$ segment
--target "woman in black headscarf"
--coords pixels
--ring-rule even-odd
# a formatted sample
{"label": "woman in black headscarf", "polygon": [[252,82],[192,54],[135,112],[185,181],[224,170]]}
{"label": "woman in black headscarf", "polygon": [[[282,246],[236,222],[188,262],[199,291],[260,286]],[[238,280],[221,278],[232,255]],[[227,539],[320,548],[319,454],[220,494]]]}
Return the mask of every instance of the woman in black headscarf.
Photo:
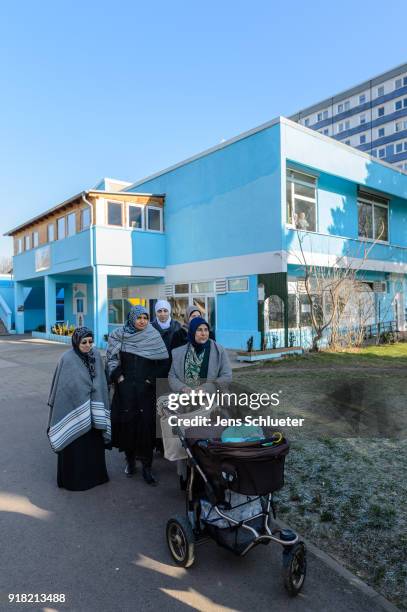
{"label": "woman in black headscarf", "polygon": [[107,384],[101,355],[93,346],[93,333],[88,327],[76,328],[72,336],[72,349],[63,354],[54,373],[48,404],[50,408],[48,427],[47,431],[52,448],[58,455],[57,483],[59,487],[74,491],[86,490],[108,481],[105,459],[105,445],[110,445],[110,411]]}

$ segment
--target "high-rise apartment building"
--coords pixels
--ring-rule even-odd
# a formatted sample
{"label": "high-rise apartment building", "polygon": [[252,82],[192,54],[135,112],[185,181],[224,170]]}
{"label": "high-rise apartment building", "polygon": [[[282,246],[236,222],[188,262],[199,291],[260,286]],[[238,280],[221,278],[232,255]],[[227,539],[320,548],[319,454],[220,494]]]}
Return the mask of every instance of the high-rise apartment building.
{"label": "high-rise apartment building", "polygon": [[397,67],[312,106],[304,109],[293,115],[290,119],[360,150],[366,152],[407,172],[407,62]]}

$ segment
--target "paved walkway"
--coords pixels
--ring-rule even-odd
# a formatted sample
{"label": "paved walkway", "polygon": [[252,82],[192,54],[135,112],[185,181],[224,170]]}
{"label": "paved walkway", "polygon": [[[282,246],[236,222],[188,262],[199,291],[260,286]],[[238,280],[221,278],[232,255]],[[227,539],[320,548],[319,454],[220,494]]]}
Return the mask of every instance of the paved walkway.
{"label": "paved walkway", "polygon": [[[48,411],[46,403],[50,382],[56,362],[67,347],[23,338],[0,338],[0,535],[1,541],[0,610],[23,610],[99,612],[217,610],[300,612],[376,612],[387,609],[378,598],[372,598],[317,555],[310,553],[307,581],[299,598],[291,599],[286,595],[280,575],[281,552],[278,546],[258,547],[242,560],[211,543],[197,549],[195,566],[188,570],[177,568],[172,564],[165,542],[165,524],[170,516],[184,511],[184,498],[178,489],[174,466],[160,458],[155,466],[160,479],[160,487],[150,489],[139,476],[127,480],[122,471],[122,458],[117,451],[108,452],[109,483],[86,492],[75,493],[56,488],[56,458],[50,449],[45,431]],[[8,604],[7,593],[65,593],[67,602],[32,606],[28,604]]]}

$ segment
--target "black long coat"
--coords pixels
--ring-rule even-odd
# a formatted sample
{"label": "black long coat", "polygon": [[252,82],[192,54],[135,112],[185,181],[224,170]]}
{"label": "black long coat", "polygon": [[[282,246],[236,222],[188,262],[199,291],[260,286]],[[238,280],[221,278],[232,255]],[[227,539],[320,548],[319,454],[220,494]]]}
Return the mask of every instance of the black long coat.
{"label": "black long coat", "polygon": [[152,460],[155,438],[155,382],[159,361],[151,360],[125,352],[120,352],[120,372],[113,372],[113,378],[117,380],[121,373],[125,379],[121,382],[116,382],[112,405],[111,421],[112,425],[112,445],[123,451],[135,453],[136,457],[144,460],[149,464]]}

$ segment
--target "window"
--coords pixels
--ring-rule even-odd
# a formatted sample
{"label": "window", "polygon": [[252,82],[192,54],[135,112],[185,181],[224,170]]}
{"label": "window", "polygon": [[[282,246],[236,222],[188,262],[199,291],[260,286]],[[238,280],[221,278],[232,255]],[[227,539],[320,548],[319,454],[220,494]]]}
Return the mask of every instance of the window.
{"label": "window", "polygon": [[67,236],[71,236],[75,234],[76,232],[76,214],[74,213],[70,213],[67,217]]}
{"label": "window", "polygon": [[358,198],[358,234],[360,238],[364,238],[378,240],[388,242],[388,201],[383,198],[369,194],[361,192]]}
{"label": "window", "polygon": [[345,130],[349,130],[350,128],[350,122],[351,121],[347,120],[345,122]]}
{"label": "window", "polygon": [[359,104],[364,104],[366,101],[366,96],[365,94],[361,94],[359,97]]}
{"label": "window", "polygon": [[404,98],[403,101],[403,107],[406,108],[407,108],[407,98]]}
{"label": "window", "polygon": [[359,120],[360,124],[365,124],[366,122],[366,116],[365,114],[361,114]]}
{"label": "window", "polygon": [[401,153],[403,150],[403,143],[397,143],[395,146],[395,152],[397,153]]}
{"label": "window", "polygon": [[53,242],[55,239],[55,227],[53,223],[52,224],[48,224],[47,229],[47,241],[49,242]]}
{"label": "window", "polygon": [[323,134],[329,136],[329,129],[327,128],[323,130]]}
{"label": "window", "polygon": [[143,206],[129,205],[129,227],[136,229],[144,229]]}
{"label": "window", "polygon": [[122,215],[122,203],[118,202],[108,202],[108,225],[119,226],[123,226]]}
{"label": "window", "polygon": [[374,148],[371,152],[371,154],[373,157],[377,157],[377,150],[375,149]]}
{"label": "window", "polygon": [[33,232],[32,235],[32,240],[33,248],[34,248],[38,247],[39,243],[39,236],[38,232]]}
{"label": "window", "polygon": [[188,294],[189,292],[189,284],[187,283],[179,283],[181,284],[176,284],[174,287],[174,293],[175,295],[184,294]]}
{"label": "window", "polygon": [[323,114],[321,113],[323,112],[321,112],[317,114],[317,119],[318,123],[320,121],[322,121]]}
{"label": "window", "polygon": [[89,227],[90,227],[91,221],[91,213],[90,208],[83,208],[81,211],[81,230],[83,230]]}
{"label": "window", "polygon": [[199,294],[206,293],[213,293],[214,289],[214,284],[211,280],[210,282],[199,282],[191,283],[191,293]]}
{"label": "window", "polygon": [[18,238],[17,241],[17,254],[20,254],[22,252],[23,248],[23,242],[21,238]]}
{"label": "window", "polygon": [[401,110],[402,108],[402,100],[399,100],[395,102],[395,110],[398,111],[396,110]]}
{"label": "window", "polygon": [[339,123],[338,126],[338,131],[339,133],[343,131],[344,129],[344,125],[343,123]]}
{"label": "window", "polygon": [[328,119],[328,110],[324,110],[323,113],[323,118],[324,120]]}
{"label": "window", "polygon": [[27,234],[24,238],[24,247],[25,251],[30,250],[30,236],[28,235]]}
{"label": "window", "polygon": [[312,176],[293,170],[287,168],[287,182],[286,186],[287,196],[287,223],[301,230],[316,231],[316,178]]}
{"label": "window", "polygon": [[366,135],[360,135],[360,144],[365,144],[366,142]]}
{"label": "window", "polygon": [[345,140],[344,143],[345,144],[350,146],[351,145],[351,141],[348,139],[349,140]]}
{"label": "window", "polygon": [[378,154],[379,158],[384,158],[385,156],[385,149],[383,148],[378,150]]}
{"label": "window", "polygon": [[307,117],[304,121],[304,125],[307,126],[309,126],[310,119],[308,118]]}
{"label": "window", "polygon": [[57,239],[60,240],[65,238],[65,217],[62,217],[57,220]]}
{"label": "window", "polygon": [[337,112],[339,113],[343,112],[343,104],[338,104],[337,108]]}
{"label": "window", "polygon": [[383,127],[378,129],[378,138],[384,137],[385,135],[385,128]]}
{"label": "window", "polygon": [[229,292],[248,291],[249,288],[248,283],[248,279],[247,277],[245,278],[239,278],[229,279],[227,282],[227,289]]}
{"label": "window", "polygon": [[398,89],[402,87],[402,79],[400,78],[398,79],[396,79],[395,84],[395,89]]}
{"label": "window", "polygon": [[407,141],[404,141],[404,151],[407,151]]}
{"label": "window", "polygon": [[162,231],[162,208],[150,207],[150,205],[147,209],[147,229],[151,231],[158,231],[158,232]]}
{"label": "window", "polygon": [[384,86],[380,86],[379,88],[378,86],[377,92],[377,96],[379,97],[384,95]]}
{"label": "window", "polygon": [[344,110],[346,111],[350,109],[350,102],[348,101],[347,100],[344,104]]}
{"label": "window", "polygon": [[383,107],[379,107],[377,110],[378,117],[380,117],[384,116],[385,112],[385,108],[382,106]]}

